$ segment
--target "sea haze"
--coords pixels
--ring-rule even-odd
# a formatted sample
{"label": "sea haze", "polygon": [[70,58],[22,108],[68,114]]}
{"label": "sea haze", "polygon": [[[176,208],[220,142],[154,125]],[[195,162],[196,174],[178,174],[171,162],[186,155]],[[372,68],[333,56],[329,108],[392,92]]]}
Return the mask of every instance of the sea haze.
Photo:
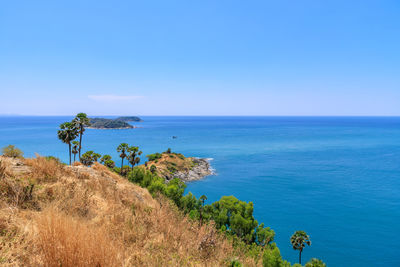
{"label": "sea haze", "polygon": [[[400,231],[400,117],[142,117],[144,122],[134,124],[143,128],[123,130],[100,130],[88,129],[83,138],[83,151],[92,150],[102,154],[110,154],[120,164],[116,150],[118,144],[124,142],[141,147],[144,155],[169,149],[190,156],[213,158],[211,163],[217,174],[200,181],[189,183],[187,190],[198,196],[207,194],[209,204],[224,195],[233,195],[242,200],[254,202],[256,219],[275,230],[277,243],[284,258],[296,263],[299,254],[290,247],[289,239],[294,230],[305,230],[311,236],[312,246],[304,249],[303,256],[304,262],[313,257],[321,258],[330,266],[379,266],[400,266],[400,257],[398,253],[397,236]],[[44,155],[54,155],[67,162],[68,156],[68,147],[57,139],[57,126],[73,117],[19,117],[0,117],[0,147],[13,144],[22,149],[27,157],[33,156],[35,152]]]}

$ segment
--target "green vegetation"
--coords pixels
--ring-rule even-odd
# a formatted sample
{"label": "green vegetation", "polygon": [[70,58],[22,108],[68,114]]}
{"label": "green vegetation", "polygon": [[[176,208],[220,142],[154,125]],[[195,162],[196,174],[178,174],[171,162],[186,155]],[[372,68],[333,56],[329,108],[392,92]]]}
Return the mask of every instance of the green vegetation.
{"label": "green vegetation", "polygon": [[23,152],[19,149],[13,145],[9,145],[3,148],[2,149],[2,155],[8,157],[17,158],[21,158],[23,156]]}
{"label": "green vegetation", "polygon": [[140,155],[142,154],[142,150],[141,152],[138,147],[134,146],[127,148],[128,154],[127,158],[129,163],[131,164],[132,168],[136,165],[139,164],[140,160]]}
{"label": "green vegetation", "polygon": [[103,155],[101,159],[100,158],[100,163],[101,163],[107,167],[111,169],[113,169],[115,166],[115,162],[113,161],[111,156],[109,155]]}
{"label": "green vegetation", "polygon": [[299,250],[299,262],[301,265],[301,254],[305,246],[306,245],[310,246],[311,244],[310,238],[309,237],[306,233],[305,231],[296,231],[292,236],[290,239],[290,241],[292,245],[294,250]]}
{"label": "green vegetation", "polygon": [[90,126],[93,128],[102,129],[106,129],[125,128],[133,128],[133,126],[124,121],[114,119],[96,118],[90,118]]}
{"label": "green vegetation", "polygon": [[[186,186],[180,179],[174,179],[166,184],[164,179],[143,168],[135,167],[127,176],[128,180],[148,189],[153,196],[157,196],[159,194],[163,194],[173,201],[184,213],[194,220],[198,219],[202,223],[208,223],[213,221],[217,229],[229,236],[238,243],[259,255],[265,250],[267,254],[263,258],[276,262],[283,263],[278,248],[274,252],[275,246],[273,242],[275,232],[268,227],[264,227],[264,224],[258,224],[253,215],[253,203],[241,201],[233,196],[223,196],[220,200],[209,205],[205,205],[206,196],[202,196],[198,199],[190,192],[184,196],[184,191]],[[284,266],[282,265],[264,265],[267,266]]]}
{"label": "green vegetation", "polygon": [[[76,159],[76,154],[80,153],[79,152],[79,146],[80,146],[78,141],[73,141],[72,144],[72,153],[74,156],[73,162],[74,161],[75,163]],[[80,159],[80,154],[79,157]]]}
{"label": "green vegetation", "polygon": [[101,157],[101,155],[92,151],[86,151],[81,157],[81,162],[86,166],[90,166],[95,162]]}
{"label": "green vegetation", "polygon": [[79,146],[78,148],[79,158],[81,157],[82,139],[83,134],[85,130],[85,127],[90,126],[90,122],[89,119],[85,113],[78,113],[74,119],[73,118],[72,122],[78,130],[79,136]]}
{"label": "green vegetation", "polygon": [[152,153],[154,154],[150,154],[146,156],[148,159],[148,161],[154,161],[161,158],[162,156],[162,154],[160,153]]}
{"label": "green vegetation", "polygon": [[[69,163],[71,166],[71,154],[74,154],[74,162],[76,158],[76,154],[79,154],[79,159],[81,159],[82,137],[85,130],[85,127],[90,125],[89,119],[85,113],[78,113],[76,117],[70,122],[65,122],[60,125],[60,130],[58,130],[58,137],[63,143],[68,144],[69,148]],[[74,141],[79,135],[79,141]],[[74,146],[71,148],[72,144]]]}
{"label": "green vegetation", "polygon": [[305,264],[305,267],[326,267],[326,265],[322,260],[314,258],[313,257],[310,261]]}
{"label": "green vegetation", "polygon": [[63,143],[68,144],[69,150],[69,163],[71,166],[71,143],[78,135],[78,130],[73,123],[69,122],[66,122],[60,125],[60,130],[58,130],[58,137]]}
{"label": "green vegetation", "polygon": [[122,158],[120,173],[122,176],[123,172],[123,162],[124,160],[127,156],[126,152],[128,151],[129,147],[130,146],[126,143],[121,143],[117,148],[117,152],[121,153],[120,154],[121,160]]}
{"label": "green vegetation", "polygon": [[127,122],[133,121],[135,122],[139,122],[143,121],[138,117],[134,116],[122,116],[124,117],[119,117],[114,120],[117,120]]}

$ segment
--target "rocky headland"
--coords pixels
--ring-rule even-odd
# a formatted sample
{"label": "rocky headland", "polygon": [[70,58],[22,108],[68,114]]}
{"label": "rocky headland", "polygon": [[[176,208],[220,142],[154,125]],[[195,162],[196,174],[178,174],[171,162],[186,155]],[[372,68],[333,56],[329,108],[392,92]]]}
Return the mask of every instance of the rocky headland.
{"label": "rocky headland", "polygon": [[178,178],[185,182],[199,180],[214,173],[211,167],[208,159],[193,157],[186,157],[179,153],[167,152],[157,153],[148,155],[149,161],[144,165],[143,165],[146,169],[151,170],[156,173],[160,176],[165,178],[167,181],[176,178]]}

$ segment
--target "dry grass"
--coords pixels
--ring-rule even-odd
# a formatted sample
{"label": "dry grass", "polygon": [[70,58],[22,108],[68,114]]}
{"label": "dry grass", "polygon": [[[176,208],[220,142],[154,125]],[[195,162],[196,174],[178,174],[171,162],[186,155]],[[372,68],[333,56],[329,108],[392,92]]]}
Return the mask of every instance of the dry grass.
{"label": "dry grass", "polygon": [[65,166],[60,163],[54,159],[49,159],[40,156],[36,153],[36,158],[25,159],[25,164],[31,167],[32,170],[31,177],[36,179],[40,182],[46,182],[55,181],[59,177],[63,175],[70,175],[65,167]]}
{"label": "dry grass", "polygon": [[[31,200],[25,200],[21,203],[35,202],[39,208],[34,209],[27,204],[23,210],[21,205],[10,206],[9,199],[13,199],[11,194],[0,194],[0,218],[8,218],[6,223],[0,219],[0,231],[4,228],[7,233],[13,233],[13,242],[0,260],[18,266],[136,266],[226,266],[230,259],[237,258],[247,266],[257,266],[256,262],[251,258],[245,256],[243,252],[236,251],[229,240],[217,233],[212,225],[200,225],[184,216],[168,200],[161,197],[157,200],[153,199],[147,190],[133,184],[99,164],[95,164],[92,168],[82,166],[66,167],[40,157],[25,161],[30,167],[37,183]],[[10,177],[6,179],[24,187],[22,180]],[[0,244],[6,239],[0,235]]]}
{"label": "dry grass", "polygon": [[38,233],[36,245],[43,255],[42,259],[45,266],[108,266],[122,266],[122,260],[120,248],[116,246],[107,238],[108,234],[104,229],[97,227],[89,227],[86,222],[82,222],[51,209],[37,216],[37,223]]}

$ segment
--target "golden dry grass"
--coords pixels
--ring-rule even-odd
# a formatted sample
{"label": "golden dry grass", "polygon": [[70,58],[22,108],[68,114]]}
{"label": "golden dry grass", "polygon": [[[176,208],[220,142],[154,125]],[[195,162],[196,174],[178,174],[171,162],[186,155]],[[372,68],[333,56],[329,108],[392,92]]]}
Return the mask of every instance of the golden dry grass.
{"label": "golden dry grass", "polygon": [[[92,168],[81,166],[69,167],[56,164],[41,157],[24,161],[30,166],[35,183],[32,199],[23,201],[34,201],[36,206],[16,204],[7,200],[11,197],[3,193],[0,198],[0,243],[8,247],[0,249],[0,263],[12,266],[180,266],[226,266],[231,259],[237,258],[247,266],[257,266],[253,259],[234,249],[231,242],[217,232],[212,225],[200,225],[184,216],[169,200],[161,197],[156,200],[146,190],[133,184],[99,164],[95,164]],[[5,179],[18,184],[22,181],[8,175]]]}
{"label": "golden dry grass", "polygon": [[48,159],[37,154],[36,153],[36,158],[24,159],[25,164],[31,168],[31,172],[30,177],[36,179],[41,182],[55,181],[59,177],[63,175],[67,175],[69,174],[65,166],[60,163],[54,159]]}
{"label": "golden dry grass", "polygon": [[85,221],[82,222],[55,210],[50,209],[45,212],[38,215],[36,219],[37,227],[37,235],[36,244],[42,255],[42,260],[45,266],[122,266],[122,258],[120,247],[116,246],[108,239],[106,230],[98,227],[89,227]]}

